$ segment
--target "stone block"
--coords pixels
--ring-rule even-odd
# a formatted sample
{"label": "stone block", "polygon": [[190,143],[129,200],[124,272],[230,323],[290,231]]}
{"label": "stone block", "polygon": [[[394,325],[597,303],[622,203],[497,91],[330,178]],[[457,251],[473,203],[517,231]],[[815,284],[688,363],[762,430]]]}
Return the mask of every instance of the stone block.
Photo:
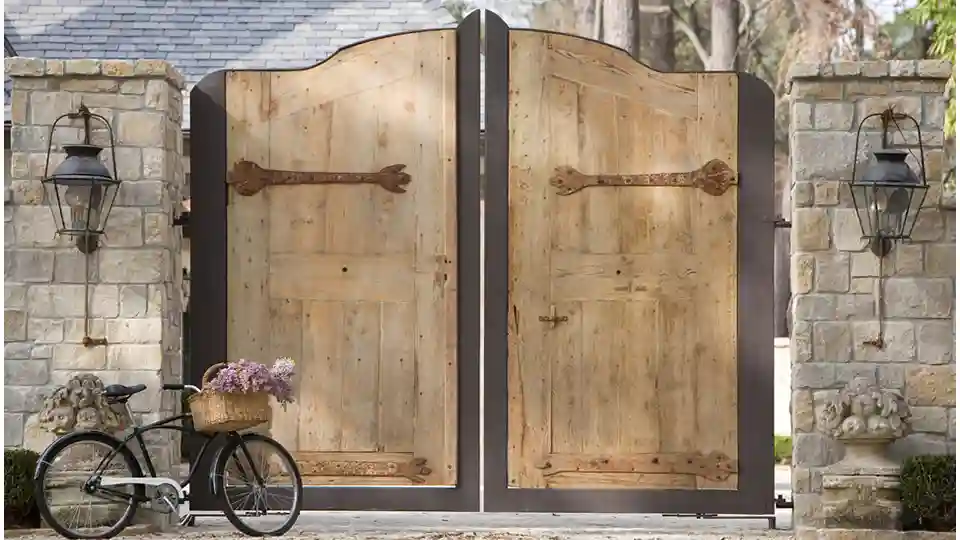
{"label": "stone block", "polygon": [[791,246],[793,251],[818,251],[830,249],[830,216],[827,210],[822,208],[796,208],[793,213],[791,232]]}
{"label": "stone block", "polygon": [[[119,89],[119,81],[114,79],[104,78],[77,78],[75,79],[66,79],[59,82],[60,90],[76,93],[85,92],[94,94],[103,92],[116,93]],[[84,96],[83,103],[89,107],[113,107],[110,105],[104,105],[89,101],[92,96]]]}
{"label": "stone block", "polygon": [[164,213],[149,213],[144,216],[144,235],[145,243],[149,245],[158,245],[169,246],[171,240],[170,236],[172,227],[169,215]]}
{"label": "stone block", "polygon": [[954,293],[953,280],[945,278],[891,278],[883,281],[886,314],[890,317],[899,318],[939,318],[944,319],[952,316]]}
{"label": "stone block", "polygon": [[146,81],[142,80],[127,80],[122,82],[120,89],[121,94],[143,94],[145,91],[145,85]]}
{"label": "stone block", "polygon": [[106,368],[106,357],[107,347],[88,347],[78,344],[65,343],[54,346],[52,367],[54,370],[73,371],[78,370],[82,371],[101,370]]}
{"label": "stone block", "polygon": [[21,341],[26,339],[27,333],[27,316],[24,311],[18,310],[4,309],[4,341]]}
{"label": "stone block", "polygon": [[102,243],[103,247],[138,247],[144,244],[143,232],[143,214],[141,208],[131,207],[115,207],[109,216]]}
{"label": "stone block", "polygon": [[[77,104],[75,103],[74,94],[66,91],[35,91],[31,93],[29,101],[30,119],[30,124],[37,126],[51,126],[56,120],[60,116],[71,112],[75,112]],[[60,125],[67,125],[65,120],[58,125],[58,130]]]}
{"label": "stone block", "polygon": [[43,186],[39,180],[29,179],[31,180],[14,180],[10,182],[11,202],[15,205],[40,205],[44,204],[45,196],[45,191]]}
{"label": "stone block", "polygon": [[956,407],[956,374],[955,365],[921,365],[919,366],[910,366],[906,369],[905,396],[909,405],[918,406]]}
{"label": "stone block", "polygon": [[804,433],[813,431],[815,423],[812,392],[809,390],[794,390],[792,394],[791,410],[793,431],[796,433]]}
{"label": "stone block", "polygon": [[793,462],[795,466],[810,467],[824,467],[842,459],[843,449],[839,443],[819,433],[796,433],[793,438]]}
{"label": "stone block", "polygon": [[31,386],[41,386],[46,385],[50,382],[49,367],[48,362],[43,359],[37,360],[4,360],[4,385]]}
{"label": "stone block", "polygon": [[86,331],[89,331],[90,337],[105,337],[106,320],[100,319],[91,319],[85,323],[85,319],[68,319],[64,321],[65,334],[64,332],[64,343],[81,343]]}
{"label": "stone block", "polygon": [[944,81],[954,74],[954,67],[951,62],[944,60],[919,60],[917,63],[917,75],[921,77],[939,79]]}
{"label": "stone block", "polygon": [[[110,77],[115,77],[119,78],[124,77],[130,77],[134,75],[134,63],[126,60],[104,60],[101,64],[101,68],[103,75]],[[131,81],[123,81],[127,83]]]}
{"label": "stone block", "polygon": [[26,305],[27,286],[25,284],[9,283],[5,283],[4,288],[4,301],[3,306],[8,309],[23,310]]}
{"label": "stone block", "polygon": [[865,343],[880,337],[881,325],[876,321],[862,321],[853,323],[854,360],[858,362],[881,363],[906,363],[916,361],[916,342],[913,323],[907,321],[885,321],[882,326],[882,337],[884,345],[882,349]]}
{"label": "stone block", "polygon": [[926,244],[924,247],[925,251],[924,262],[925,275],[929,277],[951,277],[956,275],[956,245],[955,244]]}
{"label": "stone block", "polygon": [[814,128],[813,119],[813,104],[806,102],[794,102],[791,107],[791,129],[796,130],[806,130]]}
{"label": "stone block", "polygon": [[146,248],[137,250],[119,249],[102,250],[100,257],[100,280],[105,283],[143,284],[160,282],[170,278],[169,260],[166,256],[166,250],[157,248]]}
{"label": "stone block", "polygon": [[[163,321],[159,318],[135,318],[125,319],[115,319],[106,321],[106,336],[111,344],[140,344],[155,343],[159,344],[162,338]],[[159,367],[151,369],[159,369]]]}
{"label": "stone block", "polygon": [[54,255],[50,251],[34,249],[7,250],[5,260],[5,278],[15,282],[36,283],[47,283],[53,280],[54,271]]}
{"label": "stone block", "polygon": [[[104,94],[90,93],[80,95],[84,104],[91,108],[98,108],[116,110],[138,110],[144,107],[144,101],[142,96],[117,93]],[[101,88],[91,88],[84,91],[89,92],[100,92],[105,91],[102,88],[110,88],[109,92],[118,92],[121,84],[119,80],[105,81],[77,81],[80,82],[96,82],[101,83]],[[110,116],[112,117],[115,111]]]}
{"label": "stone block", "polygon": [[793,184],[791,195],[793,205],[798,208],[803,208],[813,206],[815,199],[815,192],[814,183],[809,181],[798,181]]}
{"label": "stone block", "polygon": [[830,388],[836,384],[836,365],[832,363],[806,363],[792,365],[792,386],[794,390],[805,389],[819,389]]}
{"label": "stone block", "polygon": [[[881,113],[889,107],[893,107],[896,112],[907,114],[918,119],[922,118],[922,100],[920,96],[912,95],[900,95],[898,96],[870,97],[866,97],[858,102],[858,118],[863,119],[868,115]],[[881,126],[880,117],[874,117],[863,124],[863,129],[879,129]]]}
{"label": "stone block", "polygon": [[798,81],[794,83],[790,98],[798,99],[840,100],[843,96],[843,86],[841,83],[832,81]]}
{"label": "stone block", "polygon": [[929,95],[923,97],[923,117],[921,121],[923,127],[935,129],[942,129],[944,124],[946,101],[941,95]]}
{"label": "stone block", "polygon": [[125,111],[119,113],[117,117],[118,121],[117,136],[119,144],[152,148],[163,147],[165,134],[165,127],[163,116],[157,113],[138,111]]}
{"label": "stone block", "polygon": [[65,317],[82,317],[84,313],[84,290],[82,285],[33,285],[27,292],[27,302],[30,307],[31,315],[38,317],[54,318]]}
{"label": "stone block", "polygon": [[898,276],[922,276],[924,273],[923,265],[924,253],[924,246],[917,244],[902,244],[897,246],[893,259],[894,265],[894,274]]}
{"label": "stone block", "polygon": [[886,96],[891,94],[892,86],[888,81],[862,80],[848,81],[845,86],[846,94],[847,99],[855,100],[857,98],[876,96]]}
{"label": "stone block", "polygon": [[68,244],[66,239],[57,239],[57,228],[50,210],[44,206],[19,206],[14,209],[14,233],[17,246],[26,248],[33,247],[55,247]]}
{"label": "stone block", "polygon": [[29,319],[27,327],[27,339],[41,344],[46,343],[58,343],[63,341],[64,337],[64,321],[61,319],[46,319],[33,317]]}
{"label": "stone block", "polygon": [[100,61],[93,59],[70,59],[64,61],[64,75],[97,75],[101,73],[101,65]]}
{"label": "stone block", "polygon": [[813,323],[814,362],[830,362],[837,363],[850,361],[852,357],[852,335],[849,323],[845,322],[833,322],[819,321]]}
{"label": "stone block", "polygon": [[875,300],[872,295],[860,294],[841,294],[836,296],[836,311],[833,317],[837,320],[854,320],[872,318],[876,316],[875,307]]}
{"label": "stone block", "polygon": [[4,348],[4,356],[5,360],[12,359],[29,359],[32,351],[35,346],[33,343],[12,342],[10,343],[5,343]]}
{"label": "stone block", "polygon": [[143,343],[141,344],[133,344],[111,345],[108,356],[108,365],[110,369],[123,370],[161,370],[163,366],[162,361],[162,349],[159,343],[149,344]]}
{"label": "stone block", "polygon": [[124,285],[120,287],[120,317],[130,318],[143,317],[147,316],[147,303],[148,287],[145,285]]}
{"label": "stone block", "polygon": [[807,321],[832,320],[836,319],[837,309],[837,295],[819,294],[808,294],[795,297],[794,302],[794,314],[796,319]]}
{"label": "stone block", "polygon": [[814,182],[814,204],[818,206],[834,206],[838,204],[840,200],[839,196],[841,183],[834,180],[818,180]]}
{"label": "stone block", "polygon": [[19,413],[5,413],[3,417],[4,447],[20,447],[23,445],[24,433],[24,415]]}
{"label": "stone block", "polygon": [[955,363],[955,351],[956,343],[954,322],[950,321],[924,321],[918,323],[916,328],[917,344],[917,361],[923,364],[944,364]]}
{"label": "stone block", "polygon": [[76,249],[65,249],[50,253],[56,257],[55,261],[54,278],[58,283],[69,283],[80,284],[84,283],[88,280],[92,283],[98,282],[98,266],[97,261],[99,257],[99,252],[95,252],[89,255],[84,254]]}
{"label": "stone block", "polygon": [[840,101],[834,102],[829,102],[825,101],[816,103],[814,110],[814,125],[816,129],[826,131],[847,131],[853,128],[855,108],[853,103]]}
{"label": "stone block", "polygon": [[790,343],[791,359],[794,364],[808,363],[813,361],[812,332],[812,324],[808,322],[795,317]]}
{"label": "stone block", "polygon": [[923,433],[935,433],[942,434],[947,432],[948,424],[948,418],[947,409],[940,407],[911,407],[911,426],[913,431]]}
{"label": "stone block", "polygon": [[939,209],[927,208],[919,211],[915,225],[911,233],[911,240],[915,242],[930,242],[942,239],[944,234],[944,225],[943,214]]}
{"label": "stone block", "polygon": [[4,386],[4,401],[5,405],[4,409],[4,413],[24,412],[28,413],[40,411],[44,397],[44,388],[35,386]]}
{"label": "stone block", "polygon": [[863,238],[863,231],[855,209],[843,209],[839,208],[834,210],[833,233],[834,242],[838,250],[859,252],[864,250],[867,245],[867,241]]}
{"label": "stone block", "polygon": [[164,182],[156,181],[140,181],[124,183],[118,191],[116,203],[117,206],[140,207],[155,207],[159,211],[163,200]]}
{"label": "stone block", "polygon": [[889,451],[890,457],[896,460],[901,461],[909,457],[919,455],[941,455],[949,453],[949,446],[945,435],[940,435],[924,433],[913,433],[902,439],[896,441],[890,446]]}
{"label": "stone block", "polygon": [[878,382],[884,388],[897,390],[902,392],[905,386],[905,366],[896,364],[876,365]]}
{"label": "stone block", "polygon": [[815,280],[815,290],[818,292],[847,292],[850,287],[850,256],[846,253],[817,253],[815,256],[816,261]]}
{"label": "stone block", "polygon": [[805,294],[813,291],[814,279],[815,260],[814,256],[808,253],[795,253],[792,255],[791,272],[791,290],[793,294]]}
{"label": "stone block", "polygon": [[956,441],[956,433],[957,423],[956,412],[956,408],[947,408],[948,414],[948,440],[952,441]]}
{"label": "stone block", "polygon": [[845,132],[797,132],[792,135],[791,151],[793,164],[793,181],[807,181],[819,179],[828,179],[849,178],[852,168],[852,161],[856,155],[856,140],[855,133]]}

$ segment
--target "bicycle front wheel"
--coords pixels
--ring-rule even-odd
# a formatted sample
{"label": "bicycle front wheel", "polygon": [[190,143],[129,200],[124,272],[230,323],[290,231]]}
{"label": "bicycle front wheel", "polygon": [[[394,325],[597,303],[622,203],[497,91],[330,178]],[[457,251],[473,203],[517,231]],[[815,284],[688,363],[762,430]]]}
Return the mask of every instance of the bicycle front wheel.
{"label": "bicycle front wheel", "polygon": [[144,475],[134,455],[118,440],[106,434],[93,432],[83,432],[64,437],[54,442],[40,457],[34,477],[38,509],[44,522],[60,535],[70,539],[97,539],[114,537],[129,525],[145,493],[144,485],[132,484],[100,486],[95,481],[102,477],[140,478]]}
{"label": "bicycle front wheel", "polygon": [[230,436],[221,451],[214,469],[214,488],[220,500],[227,518],[236,529],[249,536],[279,536],[290,530],[298,519],[302,506],[303,489],[301,475],[293,458],[283,446],[273,439],[259,434],[250,433]]}

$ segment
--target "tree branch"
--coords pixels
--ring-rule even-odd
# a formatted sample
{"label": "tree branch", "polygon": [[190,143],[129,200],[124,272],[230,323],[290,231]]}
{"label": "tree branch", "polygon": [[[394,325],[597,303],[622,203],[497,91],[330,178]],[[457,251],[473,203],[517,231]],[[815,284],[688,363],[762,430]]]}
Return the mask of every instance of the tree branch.
{"label": "tree branch", "polygon": [[705,66],[709,65],[710,55],[697,34],[691,26],[678,11],[672,6],[660,6],[638,5],[637,9],[639,13],[650,14],[659,14],[670,13],[674,18],[674,23],[689,40],[698,56]]}

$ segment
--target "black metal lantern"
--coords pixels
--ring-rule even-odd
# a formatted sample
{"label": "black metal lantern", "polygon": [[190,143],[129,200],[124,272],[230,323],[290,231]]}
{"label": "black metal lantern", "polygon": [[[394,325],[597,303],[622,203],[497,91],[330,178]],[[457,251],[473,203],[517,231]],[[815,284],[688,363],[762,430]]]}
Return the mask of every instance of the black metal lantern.
{"label": "black metal lantern", "polygon": [[[863,236],[869,243],[871,251],[880,258],[886,256],[890,251],[894,242],[909,240],[928,190],[925,171],[923,148],[920,138],[920,127],[914,118],[888,109],[882,113],[870,114],[861,121],[856,138],[856,148],[859,148],[860,132],[864,123],[874,117],[879,117],[883,126],[882,150],[874,152],[874,160],[860,179],[856,177],[856,159],[853,166],[853,176],[849,186]],[[916,174],[906,161],[907,152],[889,149],[887,142],[888,125],[902,119],[913,121],[917,129],[920,156],[919,160],[920,174]]]}
{"label": "black metal lantern", "polygon": [[[108,217],[116,198],[121,181],[117,179],[114,137],[111,125],[104,117],[91,112],[82,104],[76,112],[63,115],[56,120],[51,128],[43,180],[47,201],[51,208],[58,233],[75,238],[77,248],[84,253],[91,253],[97,249],[100,235],[104,233]],[[79,119],[83,120],[84,137],[82,143],[63,145],[66,159],[50,174],[49,169],[54,133],[59,123],[65,119],[74,120]],[[106,127],[110,140],[110,148],[113,165],[113,175],[99,157],[104,148],[91,143],[91,119],[96,119]]]}

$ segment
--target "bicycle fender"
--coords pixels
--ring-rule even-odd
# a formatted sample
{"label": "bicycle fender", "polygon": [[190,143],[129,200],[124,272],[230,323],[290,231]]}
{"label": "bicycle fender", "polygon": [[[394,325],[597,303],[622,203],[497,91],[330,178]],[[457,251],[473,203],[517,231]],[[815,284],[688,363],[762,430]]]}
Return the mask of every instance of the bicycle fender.
{"label": "bicycle fender", "polygon": [[219,461],[226,443],[219,446],[213,456],[211,462],[211,466],[208,473],[209,490],[214,497],[219,497],[220,495],[216,488],[215,474],[216,466]]}

